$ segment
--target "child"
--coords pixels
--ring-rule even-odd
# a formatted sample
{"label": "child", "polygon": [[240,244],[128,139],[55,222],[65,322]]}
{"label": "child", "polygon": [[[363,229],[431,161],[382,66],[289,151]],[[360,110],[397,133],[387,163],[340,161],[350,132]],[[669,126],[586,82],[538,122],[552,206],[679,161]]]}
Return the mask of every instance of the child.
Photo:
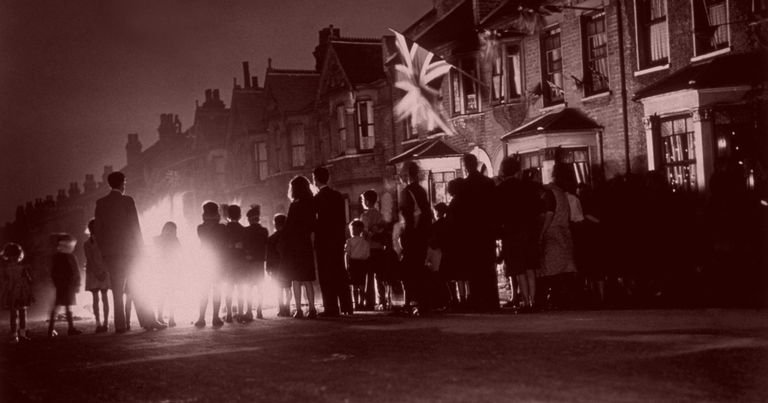
{"label": "child", "polygon": [[280,262],[281,258],[277,246],[279,243],[283,228],[287,217],[282,214],[275,214],[273,221],[275,231],[268,239],[267,243],[266,258],[266,265],[268,273],[273,279],[281,290],[278,299],[279,306],[278,317],[291,317],[290,307],[290,303],[292,296],[292,285],[291,281],[283,279],[280,274]]}
{"label": "child", "polygon": [[165,223],[161,231],[161,234],[153,239],[157,251],[159,267],[158,267],[161,292],[159,298],[158,305],[157,320],[161,325],[166,325],[163,312],[167,301],[169,301],[169,322],[166,324],[170,327],[176,327],[175,316],[174,297],[173,293],[176,277],[174,272],[178,264],[178,256],[181,246],[177,236],[177,225],[170,221]]}
{"label": "child", "polygon": [[63,233],[56,235],[57,246],[56,249],[57,252],[53,255],[51,273],[56,291],[56,296],[54,305],[51,311],[48,332],[48,337],[54,337],[58,335],[54,328],[58,313],[58,306],[64,306],[68,325],[68,335],[80,335],[82,331],[74,327],[73,318],[73,314],[71,310],[71,306],[76,304],[76,295],[80,286],[81,279],[77,260],[73,253],[77,240],[70,234]]}
{"label": "child", "polygon": [[[379,306],[377,308],[381,310],[388,310],[392,305],[392,288],[391,281],[393,277],[390,265],[389,249],[391,249],[391,235],[386,230],[386,225],[383,221],[372,226],[370,231],[371,253],[370,261],[376,277]],[[380,248],[376,247],[380,244]]]}
{"label": "child", "polygon": [[[7,243],[1,252],[2,259],[0,263],[2,263],[2,290],[0,290],[0,303],[4,309],[10,309],[11,331],[10,343],[18,343],[20,340],[27,341],[31,340],[26,336],[26,310],[34,301],[34,299],[31,288],[32,279],[30,274],[28,265],[22,263],[24,256],[23,250],[19,245],[12,243]],[[19,321],[18,330],[15,322],[18,315]]]}
{"label": "child", "polygon": [[378,294],[378,303],[376,308],[380,310],[384,309],[386,302],[386,287],[383,278],[383,273],[386,257],[384,253],[384,246],[379,239],[374,239],[373,235],[375,230],[381,232],[383,223],[383,216],[375,206],[378,199],[378,194],[373,190],[366,190],[360,197],[364,210],[359,219],[365,224],[364,237],[370,244],[370,254],[366,284],[366,304],[369,308],[373,308],[377,301],[376,297]]}
{"label": "child", "polygon": [[[222,277],[220,271],[220,265],[226,246],[226,227],[220,223],[219,205],[213,202],[209,201],[204,203],[203,208],[203,223],[197,227],[197,232],[204,252],[210,256],[211,260],[213,275],[210,286],[213,290],[213,307],[212,322],[213,326],[223,326],[223,322],[219,316],[219,312],[221,304],[221,286]],[[194,325],[197,327],[205,327],[206,323],[204,318],[208,302],[208,294],[209,288],[205,288],[200,302],[199,315],[198,321]]]}
{"label": "child", "polygon": [[365,302],[365,291],[367,268],[367,260],[370,255],[370,244],[363,237],[365,226],[361,220],[354,220],[350,225],[351,238],[347,239],[345,249],[348,270],[353,288],[353,296],[355,303],[355,310],[362,310]]}
{"label": "child", "polygon": [[[246,230],[239,221],[242,215],[241,208],[237,205],[228,205],[226,211],[228,221],[226,225],[226,244],[227,256],[225,261],[228,275],[225,301],[226,305],[227,315],[225,321],[227,323],[233,323],[234,319],[232,311],[232,304],[233,294],[238,285],[244,286],[240,290],[244,290],[245,277],[248,269],[248,262],[246,258],[245,240]],[[238,295],[238,313],[237,318],[239,322],[244,310],[242,291]]]}
{"label": "child", "polygon": [[[111,286],[109,274],[93,234],[95,220],[91,219],[88,224],[89,239],[83,244],[86,260],[86,273],[85,290],[91,292],[93,301],[92,306],[96,322],[96,333],[103,333],[108,331],[109,304],[107,296],[107,292]],[[101,296],[101,302],[103,306],[104,320],[100,321],[99,296]]]}
{"label": "child", "polygon": [[[246,252],[247,267],[243,280],[242,289],[240,295],[244,296],[247,302],[247,309],[244,316],[241,316],[241,322],[253,321],[253,315],[252,311],[253,301],[253,297],[252,290],[255,285],[258,292],[256,314],[257,319],[263,319],[262,307],[263,301],[265,264],[269,234],[267,229],[260,225],[261,205],[252,205],[246,215],[248,219],[249,225],[245,230],[244,244]],[[241,311],[242,309],[241,296],[238,302]]]}

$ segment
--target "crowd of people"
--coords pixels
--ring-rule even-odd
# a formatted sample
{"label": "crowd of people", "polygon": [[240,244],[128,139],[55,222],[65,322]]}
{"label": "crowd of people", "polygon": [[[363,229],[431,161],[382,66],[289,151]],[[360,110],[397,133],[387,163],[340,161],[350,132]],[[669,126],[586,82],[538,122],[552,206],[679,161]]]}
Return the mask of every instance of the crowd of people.
{"label": "crowd of people", "polygon": [[[409,161],[402,166],[398,221],[386,222],[376,207],[379,195],[371,189],[360,196],[363,213],[348,224],[342,194],[328,186],[331,173],[324,167],[315,168],[311,179],[298,175],[289,182],[289,213],[273,216],[274,234],[261,225],[261,207],[255,204],[245,213],[249,226],[241,225],[242,211],[236,204],[223,207],[208,201],[202,207],[202,223],[196,228],[201,250],[213,258],[204,263],[214,266],[206,288],[201,292],[196,327],[206,327],[206,310],[212,297],[212,326],[262,319],[264,280],[268,275],[279,287],[278,316],[300,318],[337,317],[361,310],[391,310],[395,315],[427,316],[439,309],[489,311],[500,309],[497,267],[503,267],[513,298],[504,306],[514,306],[519,314],[575,306],[586,302],[598,306],[637,294],[692,297],[718,294],[734,301],[745,293],[745,283],[762,284],[751,270],[760,243],[759,212],[738,183],[738,175],[729,164],[719,165],[711,182],[712,194],[701,215],[684,202],[685,196],[675,195],[657,173],[619,177],[592,190],[586,183],[577,183],[571,166],[558,163],[553,166],[550,184],[542,185],[521,175],[518,158],[504,158],[497,181],[480,174],[476,157],[468,153],[462,158],[467,175],[448,182],[449,203],[430,204],[428,194],[420,183],[418,163]],[[84,244],[86,260],[85,289],[92,294],[97,334],[109,331],[110,305],[114,314],[114,331],[119,334],[129,331],[133,306],[141,328],[154,331],[176,326],[175,307],[170,302],[179,291],[169,277],[160,279],[162,297],[154,311],[138,292],[136,269],[144,249],[135,201],[125,194],[125,175],[116,171],[107,178],[112,191],[96,203],[95,217],[88,224],[90,237]],[[26,339],[26,308],[34,302],[30,273],[20,245],[9,243],[2,250],[2,306],[11,310],[12,343]],[[54,337],[59,308],[64,306],[70,336],[83,333],[74,326],[71,308],[82,281],[73,251],[77,240],[69,234],[58,234],[50,271],[56,291],[47,336]],[[160,266],[171,267],[181,250],[176,224],[168,221],[153,242],[160,252]],[[319,281],[323,312],[317,312],[314,282]],[[396,305],[394,295],[402,293],[404,304]],[[704,245],[702,253],[693,253],[697,244]],[[112,305],[106,291],[112,290]],[[609,289],[618,297],[610,298]]]}

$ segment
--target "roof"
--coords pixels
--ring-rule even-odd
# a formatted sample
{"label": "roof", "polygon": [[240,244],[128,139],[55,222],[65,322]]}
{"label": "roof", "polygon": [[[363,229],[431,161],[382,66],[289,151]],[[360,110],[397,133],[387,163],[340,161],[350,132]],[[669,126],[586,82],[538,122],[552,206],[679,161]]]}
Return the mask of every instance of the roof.
{"label": "roof", "polygon": [[456,149],[439,138],[422,141],[405,151],[389,160],[388,164],[393,165],[407,161],[431,158],[458,157],[462,156],[464,153]]}
{"label": "roof", "polygon": [[472,0],[463,0],[443,15],[434,19],[432,23],[417,33],[413,26],[407,30],[414,36],[410,37],[421,46],[427,49],[431,49],[437,46],[456,40],[462,41],[466,40],[477,41],[477,34],[475,29],[473,4]]}
{"label": "roof", "polygon": [[501,140],[507,140],[514,137],[519,137],[536,133],[575,131],[591,131],[603,128],[599,124],[579,110],[574,108],[565,108],[559,111],[546,114],[535,119],[503,136]]}
{"label": "roof", "polygon": [[381,40],[357,41],[349,41],[341,38],[339,39],[333,39],[330,43],[347,78],[352,85],[367,84],[374,82],[380,79],[385,79],[384,67]]}
{"label": "roof", "polygon": [[765,58],[753,53],[743,54],[726,54],[704,62],[689,65],[654,83],[636,92],[632,100],[636,101],[649,97],[683,90],[717,88],[753,85],[757,83],[766,81],[766,73],[768,66]]}
{"label": "roof", "polygon": [[263,89],[259,88],[257,89],[253,88],[241,89],[237,88],[233,90],[231,108],[230,134],[248,131],[258,129],[261,125],[265,96]]}
{"label": "roof", "polygon": [[265,87],[267,96],[275,100],[277,104],[277,110],[281,112],[297,112],[302,110],[314,102],[318,87],[320,74],[311,70],[288,70],[268,69],[265,81]]}

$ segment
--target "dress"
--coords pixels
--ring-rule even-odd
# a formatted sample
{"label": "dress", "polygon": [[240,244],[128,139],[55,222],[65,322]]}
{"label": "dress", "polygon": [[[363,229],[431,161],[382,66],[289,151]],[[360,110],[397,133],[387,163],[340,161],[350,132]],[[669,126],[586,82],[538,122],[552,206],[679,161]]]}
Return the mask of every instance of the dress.
{"label": "dress", "polygon": [[0,305],[2,309],[13,310],[26,307],[32,305],[34,301],[31,285],[31,278],[28,265],[18,262],[11,263],[3,261],[0,267],[2,271],[2,287],[0,290]]}
{"label": "dress", "polygon": [[79,289],[81,279],[77,259],[73,254],[69,253],[57,252],[52,256],[52,263],[51,274],[56,291],[55,305],[60,306],[70,306],[76,304],[76,295]]}
{"label": "dress", "polygon": [[311,236],[315,223],[315,214],[312,199],[295,201],[291,203],[278,248],[281,258],[280,271],[284,279],[292,281],[312,281],[316,279],[315,270],[314,251]]}
{"label": "dress", "polygon": [[90,237],[83,245],[86,259],[86,274],[85,287],[86,291],[96,291],[103,290],[105,291],[111,288],[109,272],[107,268],[97,244],[94,238]]}
{"label": "dress", "polygon": [[551,223],[545,232],[543,238],[543,247],[541,271],[538,274],[542,276],[550,276],[570,272],[576,272],[576,266],[574,260],[572,239],[569,227],[570,217],[570,206],[566,195],[560,188],[553,184],[545,185],[547,192],[545,195],[545,211],[553,211],[554,206],[554,215]]}

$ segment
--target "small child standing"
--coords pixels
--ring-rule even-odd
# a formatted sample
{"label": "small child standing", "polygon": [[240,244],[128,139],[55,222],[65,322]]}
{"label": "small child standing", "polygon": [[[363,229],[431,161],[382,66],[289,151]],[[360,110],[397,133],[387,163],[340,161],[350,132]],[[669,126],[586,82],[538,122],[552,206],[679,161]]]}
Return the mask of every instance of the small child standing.
{"label": "small child standing", "polygon": [[71,306],[76,304],[76,295],[79,289],[81,281],[77,259],[72,253],[73,252],[77,241],[73,236],[65,233],[56,235],[56,239],[57,243],[56,250],[52,258],[51,274],[56,291],[56,295],[54,305],[51,311],[48,332],[48,337],[54,337],[58,335],[54,328],[58,313],[58,306],[65,306],[66,317],[68,324],[68,335],[77,335],[82,333],[82,331],[74,327],[72,310],[71,312]]}
{"label": "small child standing", "polygon": [[[23,250],[19,245],[12,243],[7,243],[1,252],[2,260],[0,260],[2,273],[2,288],[0,291],[0,303],[3,309],[10,309],[11,331],[10,343],[18,343],[20,340],[27,341],[31,340],[26,336],[26,310],[34,301],[31,286],[32,281],[28,265],[22,263],[24,256]],[[18,316],[19,323],[17,330],[16,319]]]}
{"label": "small child standing", "polygon": [[290,307],[290,303],[292,296],[292,285],[291,281],[283,279],[280,272],[280,267],[281,255],[277,248],[281,238],[284,225],[287,218],[284,214],[275,214],[273,221],[275,231],[268,239],[267,243],[266,258],[266,266],[267,272],[281,290],[278,296],[279,309],[277,317],[291,317]]}
{"label": "small child standing", "polygon": [[[92,306],[97,326],[96,333],[103,333],[108,331],[108,321],[110,310],[107,294],[110,287],[110,280],[109,273],[99,249],[93,233],[95,224],[95,220],[91,219],[88,224],[88,228],[90,237],[83,245],[86,261],[86,272],[85,289],[92,293],[93,304]],[[101,298],[101,303],[103,306],[103,323],[100,319],[99,295]]]}
{"label": "small child standing", "polygon": [[365,302],[365,292],[367,268],[367,260],[370,255],[370,243],[363,238],[365,227],[363,222],[357,219],[350,223],[350,230],[352,237],[346,240],[345,251],[347,266],[353,288],[353,296],[356,310],[362,310]]}

